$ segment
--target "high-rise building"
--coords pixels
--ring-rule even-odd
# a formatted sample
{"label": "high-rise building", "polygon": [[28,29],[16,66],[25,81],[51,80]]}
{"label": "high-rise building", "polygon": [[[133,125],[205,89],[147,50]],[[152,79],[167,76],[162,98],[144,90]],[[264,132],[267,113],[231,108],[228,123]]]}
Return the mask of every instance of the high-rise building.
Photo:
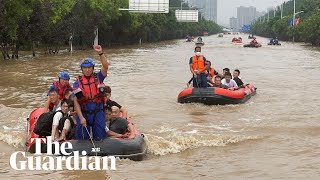
{"label": "high-rise building", "polygon": [[206,0],[205,7],[205,13],[204,15],[205,19],[213,21],[217,23],[217,0]]}
{"label": "high-rise building", "polygon": [[205,18],[206,20],[210,20],[216,22],[217,24],[217,0],[185,0],[185,2],[188,2],[190,6],[198,8],[200,13],[202,14],[202,17],[200,18]]}
{"label": "high-rise building", "polygon": [[234,17],[230,18],[230,29],[235,32],[239,31],[240,27],[239,29],[238,23],[238,19]]}
{"label": "high-rise building", "polygon": [[250,25],[257,16],[257,12],[255,7],[249,6],[251,7],[244,7],[242,6],[237,8],[237,14],[238,24],[239,28],[241,28],[245,25]]}

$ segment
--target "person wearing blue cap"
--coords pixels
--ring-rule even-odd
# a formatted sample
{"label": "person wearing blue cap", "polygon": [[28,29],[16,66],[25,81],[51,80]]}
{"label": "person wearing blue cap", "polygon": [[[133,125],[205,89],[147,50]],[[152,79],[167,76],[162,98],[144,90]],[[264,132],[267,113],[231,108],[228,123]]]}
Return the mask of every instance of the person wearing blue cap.
{"label": "person wearing blue cap", "polygon": [[58,81],[53,82],[49,87],[49,89],[47,95],[48,96],[47,101],[45,107],[46,110],[52,110],[54,106],[50,101],[50,96],[49,98],[50,90],[54,89],[58,92],[59,98],[61,101],[64,97],[64,95],[67,90],[71,88],[69,83],[70,77],[69,73],[67,72],[62,71],[58,73]]}
{"label": "person wearing blue cap", "polygon": [[94,71],[95,64],[92,58],[84,58],[80,65],[82,71],[82,75],[79,75],[73,85],[74,103],[74,107],[77,114],[76,121],[76,139],[88,139],[92,137],[96,139],[106,138],[105,127],[104,98],[104,87],[103,81],[107,75],[109,64],[105,55],[104,54],[100,45],[97,46],[94,46],[94,50],[98,53],[102,67],[100,71],[96,73]]}

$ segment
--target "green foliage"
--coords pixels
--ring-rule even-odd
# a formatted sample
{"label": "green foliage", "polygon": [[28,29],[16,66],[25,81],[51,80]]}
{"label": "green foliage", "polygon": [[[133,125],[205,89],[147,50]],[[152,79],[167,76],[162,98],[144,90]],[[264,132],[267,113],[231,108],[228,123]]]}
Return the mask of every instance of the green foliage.
{"label": "green foliage", "polygon": [[[128,0],[0,0],[0,44],[6,44],[11,45],[18,44],[24,47],[30,47],[34,44],[47,47],[67,45],[70,35],[73,34],[73,44],[83,47],[91,46],[93,40],[95,27],[99,27],[99,40],[102,45],[107,45],[111,43],[123,43],[128,44],[133,43],[137,43],[140,38],[145,42],[152,42],[185,37],[187,34],[194,35],[200,35],[205,31],[212,33],[216,33],[221,32],[221,28],[212,21],[201,20],[197,23],[181,23],[176,21],[174,8],[170,8],[169,14],[156,14],[130,13],[126,11],[119,11],[119,8],[124,8],[128,7]],[[170,0],[170,7],[180,7],[182,0]],[[183,3],[183,7],[187,7],[187,3]]]}
{"label": "green foliage", "polygon": [[284,4],[283,12],[284,18],[282,19],[279,18],[280,14],[280,11],[277,12],[277,17],[272,19],[268,22],[257,22],[253,24],[251,29],[251,33],[267,37],[273,37],[277,36],[279,38],[283,40],[290,40],[294,37],[296,41],[303,41],[308,42],[314,45],[320,45],[320,0],[300,0],[296,2],[296,12],[303,11],[305,12],[296,15],[296,18],[300,18],[300,24],[293,26],[288,25],[288,19],[292,19],[293,15],[293,1],[290,1]]}

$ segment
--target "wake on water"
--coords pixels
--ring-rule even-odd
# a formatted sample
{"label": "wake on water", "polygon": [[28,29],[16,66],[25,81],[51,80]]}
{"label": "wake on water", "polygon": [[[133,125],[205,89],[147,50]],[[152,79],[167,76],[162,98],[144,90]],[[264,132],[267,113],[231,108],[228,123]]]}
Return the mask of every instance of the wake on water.
{"label": "wake on water", "polygon": [[[188,149],[193,149],[203,147],[225,146],[229,144],[239,143],[251,140],[260,139],[263,137],[253,136],[239,135],[239,132],[231,129],[231,127],[213,125],[203,125],[192,123],[187,123],[184,127],[174,128],[169,125],[160,127],[156,129],[152,129],[145,133],[145,139],[148,146],[148,153],[155,155],[164,155],[176,153],[179,153]],[[23,149],[25,146],[27,132],[26,131],[26,119],[31,111],[30,109],[16,108],[11,108],[0,104],[0,141],[1,141],[17,149]]]}

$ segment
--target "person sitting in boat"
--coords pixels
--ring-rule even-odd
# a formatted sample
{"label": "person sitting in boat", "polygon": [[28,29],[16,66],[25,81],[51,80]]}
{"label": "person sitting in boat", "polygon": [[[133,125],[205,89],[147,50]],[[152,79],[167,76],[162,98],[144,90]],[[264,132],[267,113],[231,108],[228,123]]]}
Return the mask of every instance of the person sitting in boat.
{"label": "person sitting in boat", "polygon": [[192,37],[189,35],[186,36],[186,41],[189,42],[193,41],[192,40]]}
{"label": "person sitting in boat", "polygon": [[273,40],[273,43],[276,45],[280,44],[279,43],[279,41],[277,37]]}
{"label": "person sitting in boat", "polygon": [[236,69],[233,71],[233,79],[237,84],[239,88],[241,88],[245,85],[244,84],[239,76],[240,74],[240,70]]}
{"label": "person sitting in boat", "polygon": [[63,96],[65,98],[63,99],[73,100],[72,93],[73,95],[72,88],[68,88],[65,92]]}
{"label": "person sitting in boat", "polygon": [[274,40],[275,39],[271,38],[269,44],[272,45],[274,44]]}
{"label": "person sitting in boat", "polygon": [[60,109],[61,104],[61,100],[59,99],[58,90],[59,89],[55,89],[53,88],[49,90],[49,103],[53,105],[52,109],[49,110],[54,112],[58,110],[56,109]]}
{"label": "person sitting in boat", "polygon": [[49,91],[52,89],[57,89],[58,91],[59,98],[60,100],[63,99],[63,96],[66,90],[72,87],[70,85],[69,83],[70,77],[68,72],[59,72],[58,77],[59,78],[58,81],[53,82],[50,86],[47,95],[48,97],[45,106],[45,110],[52,110],[52,109],[54,105],[50,103]]}
{"label": "person sitting in boat", "polygon": [[255,45],[258,43],[255,37],[254,37],[252,41],[251,40],[250,44]]}
{"label": "person sitting in boat", "polygon": [[206,64],[208,67],[209,65],[209,69],[207,74],[208,86],[212,87],[214,83],[213,80],[214,77],[218,75],[219,76],[221,77],[222,75],[214,69],[211,65],[211,61],[207,61]]}
{"label": "person sitting in boat", "polygon": [[57,140],[59,141],[68,139],[69,140],[74,138],[74,135],[75,134],[71,133],[71,129],[75,127],[74,120],[70,117],[68,113],[69,111],[69,107],[68,100],[66,99],[62,99],[60,105],[60,107],[55,114],[53,118],[51,136],[53,140]]}
{"label": "person sitting in boat", "polygon": [[202,38],[200,37],[198,37],[197,41],[200,42],[202,42]]}
{"label": "person sitting in boat", "polygon": [[74,106],[77,114],[76,119],[77,120],[76,125],[77,126],[76,133],[76,139],[87,139],[92,138],[97,139],[106,138],[105,127],[104,99],[105,98],[103,81],[107,75],[109,64],[105,55],[104,54],[100,45],[98,45],[93,48],[99,56],[102,67],[98,73],[95,73],[94,70],[95,64],[92,58],[84,58],[81,63],[80,66],[83,75],[79,75],[73,85],[74,101]]}
{"label": "person sitting in boat", "polygon": [[228,68],[224,68],[223,71],[223,75],[222,73],[221,78],[224,79],[225,78],[225,74],[226,72],[230,72],[230,69]]}
{"label": "person sitting in boat", "polygon": [[206,65],[206,58],[202,55],[201,54],[201,47],[197,46],[196,48],[195,46],[195,55],[190,58],[189,65],[190,70],[193,76],[193,87],[198,88],[206,88],[207,86],[207,72],[205,71],[209,70],[209,66]]}
{"label": "person sitting in boat", "polygon": [[221,81],[222,84],[228,87],[229,90],[234,90],[238,89],[238,86],[236,82],[232,79],[231,79],[232,77],[230,72],[226,72],[225,74],[225,78]]}
{"label": "person sitting in boat", "polygon": [[221,76],[215,76],[214,81],[215,79],[213,86],[211,87],[214,87],[228,89],[228,87],[222,84],[221,81]]}
{"label": "person sitting in boat", "polygon": [[238,40],[242,40],[241,36],[240,38],[239,36]]}
{"label": "person sitting in boat", "polygon": [[125,134],[119,134],[109,130],[109,126],[111,121],[111,116],[112,112],[111,114],[112,110],[111,107],[105,107],[106,121],[106,125],[105,129],[107,137],[118,138],[125,138],[129,136]]}
{"label": "person sitting in boat", "polygon": [[111,100],[110,98],[111,96],[111,88],[108,86],[107,85],[104,89],[106,99],[105,100],[104,106],[107,107],[111,108],[113,106],[117,106],[120,110],[120,111],[122,114],[122,118],[126,119],[127,117],[127,111],[124,106],[122,106],[116,102]]}
{"label": "person sitting in boat", "polygon": [[[135,136],[134,128],[132,123],[128,123],[128,121],[127,120],[120,117],[120,110],[117,106],[113,106],[111,107],[111,111],[109,127],[106,127],[105,129],[107,133],[108,137],[126,138],[133,139]],[[128,131],[129,129],[129,133]]]}

